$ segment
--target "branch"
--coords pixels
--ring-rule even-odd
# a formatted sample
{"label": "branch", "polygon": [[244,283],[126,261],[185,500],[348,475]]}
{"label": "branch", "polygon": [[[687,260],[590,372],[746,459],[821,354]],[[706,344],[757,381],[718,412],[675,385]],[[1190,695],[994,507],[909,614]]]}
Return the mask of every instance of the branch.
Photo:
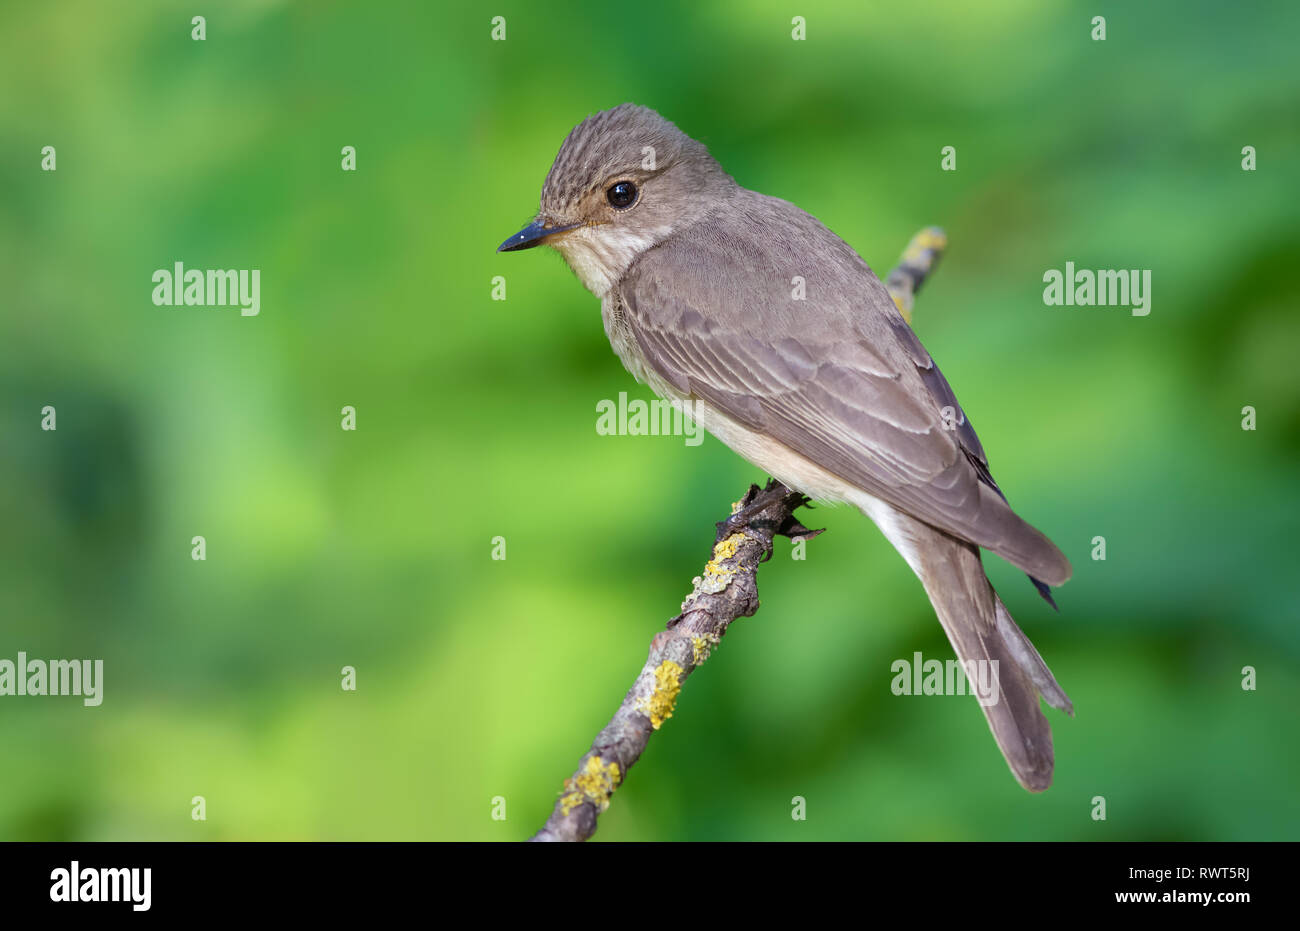
{"label": "branch", "polygon": [[939,227],[927,227],[913,237],[900,258],[899,263],[891,272],[885,283],[899,311],[910,326],[914,299],[922,284],[933,271],[947,244],[946,234]]}
{"label": "branch", "polygon": [[[608,808],[610,798],[644,750],[652,733],[671,717],[683,683],[704,662],[735,619],[754,615],[759,606],[756,576],[758,565],[771,556],[776,535],[807,540],[823,531],[806,529],[792,513],[809,499],[772,479],[763,490],[753,484],[726,520],[719,522],[711,557],[677,614],[652,640],[646,663],[611,720],[598,734],[565,786],[548,820],[532,841],[583,841],[594,835],[599,815]],[[914,296],[937,263],[947,243],[943,231],[931,226],[915,235],[885,283],[900,312],[910,325]]]}

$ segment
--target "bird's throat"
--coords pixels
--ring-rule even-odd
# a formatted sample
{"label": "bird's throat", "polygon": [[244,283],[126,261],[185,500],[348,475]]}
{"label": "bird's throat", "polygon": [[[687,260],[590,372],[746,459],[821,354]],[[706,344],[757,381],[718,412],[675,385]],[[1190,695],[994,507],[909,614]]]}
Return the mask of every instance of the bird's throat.
{"label": "bird's throat", "polygon": [[598,297],[604,299],[642,253],[656,244],[660,237],[604,225],[583,227],[557,239],[554,245],[586,288]]}

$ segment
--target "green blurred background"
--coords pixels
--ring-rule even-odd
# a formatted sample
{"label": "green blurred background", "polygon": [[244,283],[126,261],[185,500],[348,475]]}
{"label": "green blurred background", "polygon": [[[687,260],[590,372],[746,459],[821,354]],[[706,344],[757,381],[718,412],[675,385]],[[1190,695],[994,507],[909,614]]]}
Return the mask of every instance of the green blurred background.
{"label": "green blurred background", "polygon": [[[540,185],[566,132],[589,113],[629,100],[654,107],[704,143],[741,184],[800,204],[846,238],[883,276],[915,230],[934,222],[949,231],[950,252],[917,303],[915,326],[960,396],[1014,505],[1060,544],[1076,567],[1054,616],[1015,569],[987,556],[993,580],[1076,704],[1075,720],[1052,711],[1058,778],[1046,795],[1029,796],[1012,779],[972,698],[894,698],[891,661],[952,654],[914,576],[868,521],[846,510],[818,509],[807,520],[831,529],[794,562],[785,540],[760,575],[763,610],[739,623],[696,677],[601,821],[598,839],[1296,839],[1300,673],[1295,530],[1299,433],[1296,4],[784,3],[535,4],[246,2],[181,9],[169,2],[5,3],[0,21],[0,657],[103,658],[105,701],[94,709],[73,698],[0,698],[0,839],[522,839],[534,831],[707,558],[714,523],[759,473],[712,439],[597,436],[595,402],[636,387],[608,347],[593,299],[549,250],[499,256],[493,249],[535,211]],[[1070,260],[1080,267],[1152,269],[1152,312],[1043,306],[1043,272]],[[152,272],[177,261],[196,268],[261,268],[262,312],[152,305]],[[43,145],[57,146],[57,172],[38,170]],[[938,170],[943,145],[957,147],[958,171]],[[191,41],[191,15],[207,15],[207,41]],[[356,146],[358,171],[340,171],[341,146]],[[57,432],[39,430],[43,405],[57,406]],[[357,407],[358,431],[340,430],[341,406]],[[1258,171],[1241,171],[1242,146],[1258,148]],[[507,18],[507,41],[490,41],[492,15]],[[357,667],[358,691],[339,688],[343,665]],[[808,821],[791,821],[791,797],[807,798]],[[1242,666],[1258,668],[1258,691],[1242,691]],[[192,796],[206,797],[208,821],[190,820]],[[791,41],[791,16],[806,17],[807,41]],[[1107,41],[1089,39],[1096,14],[1107,15]],[[1241,430],[1242,406],[1258,409],[1258,430]],[[207,537],[207,561],[191,560],[193,535]],[[1107,560],[1090,559],[1094,535],[1107,537]],[[507,277],[507,301],[490,299],[495,275]],[[491,820],[493,796],[507,799],[507,820]],[[1096,795],[1107,798],[1107,821],[1089,817]]]}

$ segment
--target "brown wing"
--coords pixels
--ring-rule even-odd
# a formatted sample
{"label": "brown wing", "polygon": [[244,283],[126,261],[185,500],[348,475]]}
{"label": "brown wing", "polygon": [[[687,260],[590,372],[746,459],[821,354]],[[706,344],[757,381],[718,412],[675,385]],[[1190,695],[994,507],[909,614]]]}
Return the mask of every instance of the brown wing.
{"label": "brown wing", "polygon": [[[745,216],[676,238],[642,255],[619,286],[625,321],[651,369],[682,392],[704,400],[735,420],[778,441],[855,486],[937,528],[996,553],[1049,584],[1061,584],[1071,575],[1068,561],[1045,536],[1015,515],[992,483],[982,449],[949,386],[867,265],[815,220],[799,211],[804,219],[783,217],[792,230],[822,246],[815,276],[806,276],[804,300],[792,300],[790,282],[798,273],[798,261],[744,234]],[[829,236],[840,249],[819,241]]]}

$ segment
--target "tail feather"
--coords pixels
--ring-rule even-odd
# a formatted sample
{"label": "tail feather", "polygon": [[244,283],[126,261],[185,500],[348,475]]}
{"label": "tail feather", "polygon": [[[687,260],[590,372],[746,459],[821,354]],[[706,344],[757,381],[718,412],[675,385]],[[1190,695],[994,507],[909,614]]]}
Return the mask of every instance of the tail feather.
{"label": "tail feather", "polygon": [[1046,583],[1030,574],[1028,577],[1033,584],[1040,595],[1053,609],[1059,613],[1059,608],[1056,604],[1052,595],[1050,587]]}
{"label": "tail feather", "polygon": [[970,660],[995,663],[997,694],[981,698],[980,703],[994,737],[1017,781],[1028,791],[1044,791],[1052,782],[1054,759],[1051,729],[1038,701],[1040,694],[1054,707],[1072,714],[1072,704],[1034,647],[1012,619],[984,573],[978,548],[896,511],[888,524],[877,521],[916,572],[964,669],[970,670]]}
{"label": "tail feather", "polygon": [[1014,622],[1003,602],[995,595],[998,631],[1022,670],[1028,675],[1043,698],[1053,707],[1073,716],[1073,707],[1071,701],[1061,688],[1039,653],[1028,638]]}

